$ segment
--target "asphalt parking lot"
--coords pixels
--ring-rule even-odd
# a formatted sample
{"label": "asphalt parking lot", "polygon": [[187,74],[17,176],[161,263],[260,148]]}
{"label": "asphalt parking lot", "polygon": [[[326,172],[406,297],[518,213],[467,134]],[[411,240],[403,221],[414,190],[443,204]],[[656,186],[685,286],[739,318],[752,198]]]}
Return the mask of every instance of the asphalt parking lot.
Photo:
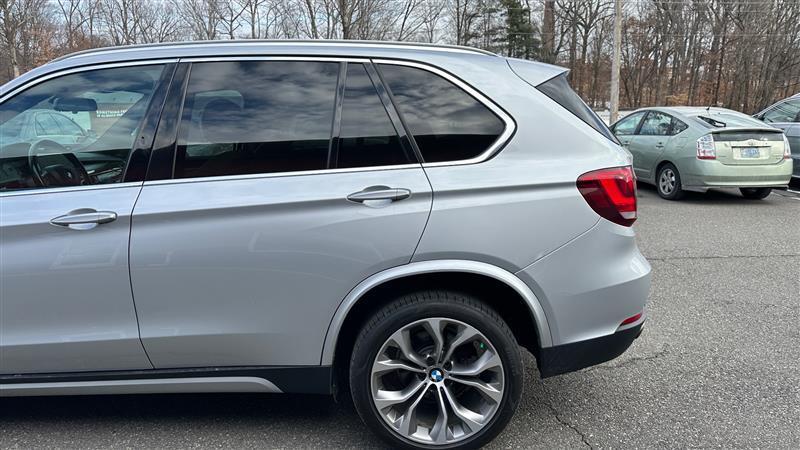
{"label": "asphalt parking lot", "polygon": [[[653,284],[649,306],[649,317],[643,335],[624,356],[605,364],[576,373],[540,381],[532,358],[528,357],[525,392],[521,406],[506,431],[492,444],[492,448],[672,447],[752,447],[797,448],[800,444],[800,194],[774,193],[765,201],[746,201],[735,190],[690,195],[682,203],[660,200],[652,188],[640,188],[640,218],[636,225],[640,248],[653,265]],[[314,396],[192,395],[99,397],[17,398],[0,400],[0,448],[136,447],[161,448],[288,448],[362,448],[382,445],[360,423],[352,407]]]}

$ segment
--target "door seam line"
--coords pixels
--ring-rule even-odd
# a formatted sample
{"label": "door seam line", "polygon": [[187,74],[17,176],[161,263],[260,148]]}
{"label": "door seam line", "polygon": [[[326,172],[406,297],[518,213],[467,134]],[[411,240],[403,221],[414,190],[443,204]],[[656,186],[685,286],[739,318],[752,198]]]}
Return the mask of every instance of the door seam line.
{"label": "door seam line", "polygon": [[135,297],[132,278],[131,253],[132,227],[133,229],[134,212],[141,194],[144,188],[144,183],[143,183],[137,195],[130,213],[128,238],[127,263],[130,292],[137,326],[138,338],[141,347],[152,369],[156,369],[152,361],[143,342],[140,322]]}

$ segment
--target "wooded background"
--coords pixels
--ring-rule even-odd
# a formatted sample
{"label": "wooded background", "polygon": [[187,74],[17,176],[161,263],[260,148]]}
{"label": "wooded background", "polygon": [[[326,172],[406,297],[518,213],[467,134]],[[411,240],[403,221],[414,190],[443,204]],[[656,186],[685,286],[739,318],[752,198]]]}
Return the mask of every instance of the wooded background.
{"label": "wooded background", "polygon": [[[594,109],[608,108],[614,0],[0,0],[0,83],[63,54],[94,47],[172,41],[222,39],[358,39],[414,41],[476,46],[504,55],[550,62],[571,68],[571,84]],[[752,113],[776,100],[800,91],[800,0],[623,0],[620,106],[625,109],[654,105],[718,105]]]}

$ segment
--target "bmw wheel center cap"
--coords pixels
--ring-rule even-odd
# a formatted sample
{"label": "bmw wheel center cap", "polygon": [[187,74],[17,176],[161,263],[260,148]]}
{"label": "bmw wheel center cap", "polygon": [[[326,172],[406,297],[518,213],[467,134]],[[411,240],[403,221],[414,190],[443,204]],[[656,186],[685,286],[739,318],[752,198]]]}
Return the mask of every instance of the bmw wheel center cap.
{"label": "bmw wheel center cap", "polygon": [[430,371],[429,376],[430,380],[434,382],[441,382],[444,378],[444,374],[442,370],[437,368],[435,368]]}

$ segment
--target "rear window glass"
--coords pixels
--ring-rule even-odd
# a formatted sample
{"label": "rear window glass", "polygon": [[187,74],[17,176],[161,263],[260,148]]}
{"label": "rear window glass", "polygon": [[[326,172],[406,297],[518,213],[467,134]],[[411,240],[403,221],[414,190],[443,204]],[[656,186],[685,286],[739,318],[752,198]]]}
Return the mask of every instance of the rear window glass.
{"label": "rear window glass", "polygon": [[606,137],[614,142],[618,142],[605,123],[583,101],[571,88],[564,73],[549,80],[537,86],[537,89],[579,118]]}
{"label": "rear window glass", "polygon": [[695,116],[699,123],[703,125],[704,127],[712,129],[734,127],[764,127],[764,123],[747,115],[742,114],[718,112],[712,110],[706,113],[701,113]]}
{"label": "rear window glass", "polygon": [[379,69],[393,97],[395,104],[421,152],[425,162],[438,162],[463,160],[476,157],[486,152],[505,130],[505,124],[490,109],[459,87],[447,80],[426,70],[406,66],[382,64]]}

